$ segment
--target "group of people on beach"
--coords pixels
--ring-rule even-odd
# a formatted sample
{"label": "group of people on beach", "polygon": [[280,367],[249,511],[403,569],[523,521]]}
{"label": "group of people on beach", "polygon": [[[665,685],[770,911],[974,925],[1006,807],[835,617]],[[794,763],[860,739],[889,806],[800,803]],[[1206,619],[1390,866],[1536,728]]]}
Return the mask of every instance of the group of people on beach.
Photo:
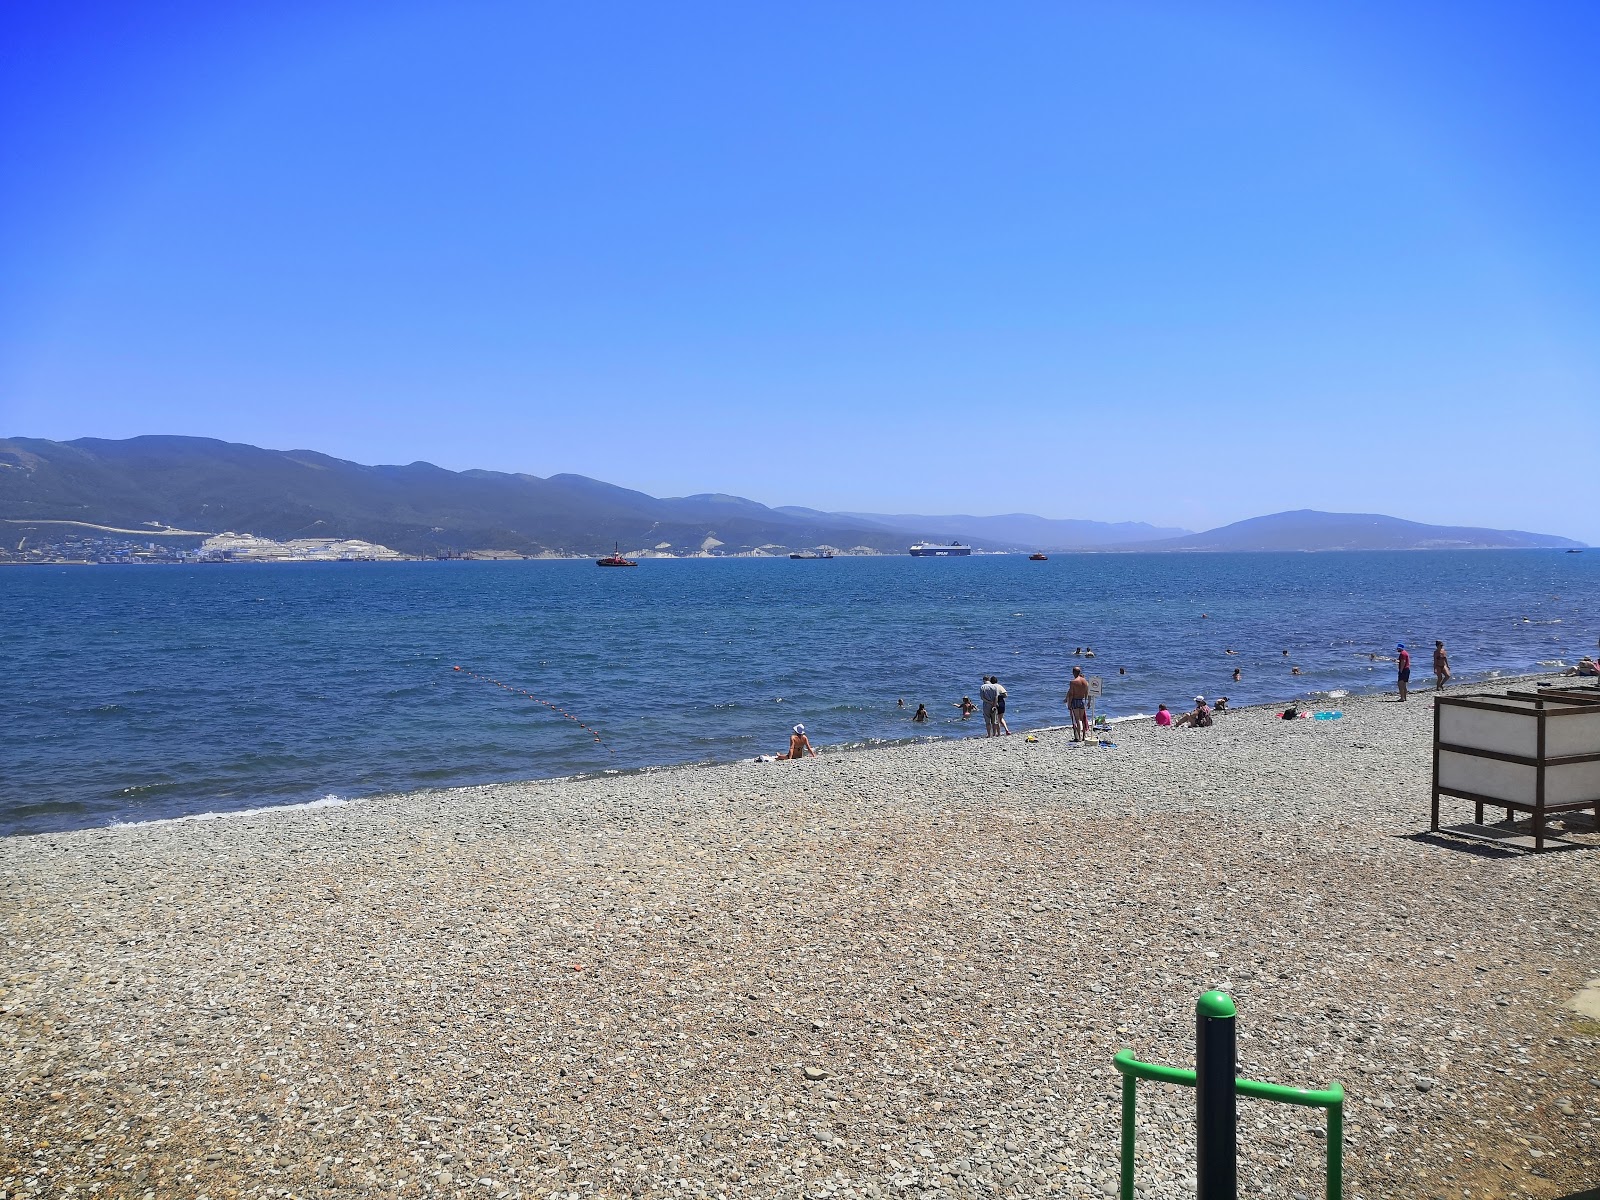
{"label": "group of people on beach", "polygon": [[[1006,721],[1007,691],[995,675],[984,675],[980,686],[978,704],[966,695],[953,704],[964,721],[981,708],[987,737],[1008,736],[1012,733]],[[1193,708],[1175,716],[1165,703],[1160,705],[1154,719],[1157,726],[1175,728],[1208,728],[1214,723],[1214,716],[1228,711],[1229,697],[1221,696],[1211,705],[1202,694],[1195,696]],[[1091,688],[1081,666],[1073,666],[1065,700],[1071,716],[1074,742],[1088,741],[1090,729]],[[1412,658],[1404,643],[1397,643],[1395,658],[1400,701],[1408,699]],[[798,759],[806,754],[817,755],[806,736],[804,725],[795,725],[792,731],[789,750],[773,757],[779,761]],[[1436,639],[1432,660],[1436,690],[1442,690],[1452,675],[1444,642]],[[1587,656],[1567,674],[1600,675],[1600,665]],[[918,703],[910,720],[916,724],[927,724],[931,719],[925,703]],[[1091,648],[1078,647],[1073,657],[1093,658],[1096,654]],[[1242,669],[1233,668],[1232,681],[1242,682]],[[906,709],[907,701],[900,697],[896,707]],[[1239,652],[1230,648],[1223,652],[1233,656]],[[1294,665],[1292,674],[1300,675],[1300,668]],[[1380,656],[1374,652],[1369,657],[1376,661]],[[1287,659],[1289,649],[1281,651]]]}

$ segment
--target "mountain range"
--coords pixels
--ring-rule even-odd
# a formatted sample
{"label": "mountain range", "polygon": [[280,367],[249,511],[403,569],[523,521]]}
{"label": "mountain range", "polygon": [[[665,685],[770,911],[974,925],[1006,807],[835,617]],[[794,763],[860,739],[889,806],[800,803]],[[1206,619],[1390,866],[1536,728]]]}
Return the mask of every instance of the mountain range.
{"label": "mountain range", "polygon": [[1256,518],[1199,534],[1141,523],[1042,518],[1026,514],[995,516],[880,514],[769,506],[721,493],[663,499],[572,473],[548,477],[478,470],[452,472],[422,461],[403,466],[366,466],[307,450],[279,451],[203,438],[146,435],[126,440],[83,439],[67,442],[22,438],[0,440],[0,517],[20,539],[65,521],[118,530],[252,533],[266,538],[348,538],[374,542],[414,556],[477,552],[590,555],[620,546],[632,553],[691,554],[776,553],[817,546],[868,552],[903,553],[910,540],[962,541],[982,550],[1158,550],[1173,551],[1580,547],[1569,539],[1534,533],[1426,525],[1379,515],[1294,512]]}

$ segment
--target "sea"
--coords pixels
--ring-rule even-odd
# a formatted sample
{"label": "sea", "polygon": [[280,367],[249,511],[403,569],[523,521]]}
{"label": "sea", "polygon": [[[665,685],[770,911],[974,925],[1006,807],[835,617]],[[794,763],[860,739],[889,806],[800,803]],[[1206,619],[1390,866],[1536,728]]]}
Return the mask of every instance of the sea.
{"label": "sea", "polygon": [[[963,722],[957,704],[992,673],[1006,686],[1013,732],[1065,724],[1064,687],[1074,664],[1101,681],[1097,711],[1120,721],[1226,694],[1233,706],[1298,700],[1333,709],[1344,695],[1393,689],[1395,644],[1411,647],[1414,687],[1430,687],[1433,639],[1444,638],[1458,683],[1560,668],[1595,650],[1600,629],[1600,550],[1297,554],[1052,554],[1045,563],[1018,556],[652,560],[631,569],[599,569],[590,561],[33,566],[0,567],[0,836],[164,820],[216,818],[264,808],[345,804],[382,793],[428,789],[442,808],[459,785],[741,761],[782,751],[797,722],[821,749],[982,735],[981,715]],[[931,720],[911,722],[920,703]]]}

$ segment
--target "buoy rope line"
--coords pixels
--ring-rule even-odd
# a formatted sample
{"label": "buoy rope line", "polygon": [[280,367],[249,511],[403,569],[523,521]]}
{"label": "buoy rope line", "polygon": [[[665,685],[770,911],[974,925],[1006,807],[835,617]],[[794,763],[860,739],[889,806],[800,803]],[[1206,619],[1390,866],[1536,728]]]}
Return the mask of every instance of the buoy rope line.
{"label": "buoy rope line", "polygon": [[524,689],[517,688],[456,665],[452,670],[471,678],[491,684],[504,690],[523,697],[548,708],[565,718],[572,721],[591,735],[596,743],[606,749],[608,754],[615,755],[614,750],[607,746],[598,732],[575,716],[562,709],[558,704],[538,697]]}

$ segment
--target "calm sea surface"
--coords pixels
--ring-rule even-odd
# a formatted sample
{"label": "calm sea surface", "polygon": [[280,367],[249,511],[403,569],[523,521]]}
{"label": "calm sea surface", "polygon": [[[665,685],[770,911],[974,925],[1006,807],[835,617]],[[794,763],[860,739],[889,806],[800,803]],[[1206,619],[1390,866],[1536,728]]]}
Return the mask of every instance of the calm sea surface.
{"label": "calm sea surface", "polygon": [[[1432,639],[1445,638],[1459,680],[1565,664],[1594,649],[1600,628],[1600,551],[1242,555],[1054,555],[1044,564],[1017,557],[645,561],[634,570],[599,570],[590,562],[238,565],[182,567],[17,567],[0,569],[0,719],[0,833],[11,834],[355,797],[387,791],[743,758],[783,750],[790,725],[803,721],[818,746],[982,733],[981,719],[961,723],[954,705],[992,672],[1007,686],[1013,730],[1065,723],[1064,684],[1075,661],[1105,679],[1101,711],[1122,717],[1226,693],[1236,705],[1392,687],[1393,663],[1371,661],[1404,640],[1414,651],[1416,683],[1430,687]],[[549,707],[451,668],[458,666],[544,699],[600,733],[604,744]],[[933,714],[926,727],[909,723],[919,701]]]}

